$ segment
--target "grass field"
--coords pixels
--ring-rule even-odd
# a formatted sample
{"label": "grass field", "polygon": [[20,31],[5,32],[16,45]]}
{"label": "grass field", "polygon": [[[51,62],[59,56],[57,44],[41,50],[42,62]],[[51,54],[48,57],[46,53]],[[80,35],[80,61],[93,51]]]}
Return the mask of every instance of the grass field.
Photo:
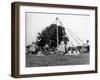
{"label": "grass field", "polygon": [[63,65],[76,65],[89,64],[89,53],[81,53],[83,54],[75,55],[65,55],[67,56],[63,55],[56,55],[58,54],[51,55],[39,56],[35,55],[31,55],[27,54],[26,57],[26,67],[34,67],[47,66],[56,66],[60,65],[58,66]]}

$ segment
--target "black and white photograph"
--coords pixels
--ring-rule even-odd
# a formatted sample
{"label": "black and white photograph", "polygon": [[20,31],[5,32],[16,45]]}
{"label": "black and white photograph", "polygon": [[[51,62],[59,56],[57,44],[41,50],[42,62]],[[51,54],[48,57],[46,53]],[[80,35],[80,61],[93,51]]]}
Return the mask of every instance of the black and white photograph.
{"label": "black and white photograph", "polygon": [[26,12],[25,15],[25,35],[26,59],[26,67],[34,67],[51,66],[56,66],[67,65],[65,66],[72,65],[86,65],[90,63],[90,27],[90,15],[88,14],[81,14],[61,13],[55,13],[57,14],[51,13],[46,13],[38,12],[40,13],[34,12]]}
{"label": "black and white photograph", "polygon": [[76,74],[93,73],[97,73],[97,7],[93,6],[88,6],[68,5],[48,4],[36,3],[32,3],[16,2],[12,4],[12,76],[17,77],[30,77],[47,76]]}

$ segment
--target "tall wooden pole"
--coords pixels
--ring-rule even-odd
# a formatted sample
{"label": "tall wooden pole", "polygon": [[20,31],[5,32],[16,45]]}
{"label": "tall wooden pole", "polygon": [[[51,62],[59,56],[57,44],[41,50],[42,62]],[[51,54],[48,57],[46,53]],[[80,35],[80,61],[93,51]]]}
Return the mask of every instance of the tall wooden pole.
{"label": "tall wooden pole", "polygon": [[58,53],[59,41],[58,30],[58,24],[57,20],[58,22],[58,17],[56,17],[56,21],[57,29],[57,53]]}

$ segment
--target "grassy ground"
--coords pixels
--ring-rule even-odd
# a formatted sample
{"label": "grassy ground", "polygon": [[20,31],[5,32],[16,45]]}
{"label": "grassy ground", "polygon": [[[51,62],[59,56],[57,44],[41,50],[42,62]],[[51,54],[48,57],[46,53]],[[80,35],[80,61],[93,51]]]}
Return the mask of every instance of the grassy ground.
{"label": "grassy ground", "polygon": [[56,55],[58,54],[53,55],[49,55],[41,56],[31,55],[27,54],[26,57],[26,67],[33,67],[46,66],[52,66],[65,65],[76,65],[89,64],[89,53],[83,53],[79,55],[65,55],[67,56],[63,55]]}

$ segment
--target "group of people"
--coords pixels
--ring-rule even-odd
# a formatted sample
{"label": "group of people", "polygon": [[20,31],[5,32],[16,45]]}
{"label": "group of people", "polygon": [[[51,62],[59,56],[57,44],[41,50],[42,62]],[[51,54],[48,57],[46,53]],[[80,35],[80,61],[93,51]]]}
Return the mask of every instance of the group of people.
{"label": "group of people", "polygon": [[48,44],[44,44],[46,45],[43,47],[38,46],[34,43],[30,44],[32,45],[26,47],[26,53],[31,55],[31,54],[44,55],[54,54],[55,52],[55,48],[53,48],[51,49]]}
{"label": "group of people", "polygon": [[72,47],[70,45],[69,46],[67,42],[67,46],[64,42],[65,41],[61,41],[60,45],[58,47],[58,51],[60,54],[71,55],[76,55],[81,53],[79,51],[78,48]]}
{"label": "group of people", "polygon": [[[63,40],[62,42],[61,40],[60,45],[57,46],[57,48],[53,48],[51,49],[48,44],[44,44],[46,45],[42,48],[41,48],[36,45],[34,44],[36,43],[32,43],[32,45],[28,48],[26,49],[26,53],[32,54],[36,54],[42,56],[44,55],[55,54],[57,53],[63,55],[76,55],[80,54],[80,48],[74,47],[69,46],[68,44],[66,45]],[[86,45],[85,46],[88,52],[89,50],[89,45],[88,44]],[[89,43],[88,40],[87,43]]]}

